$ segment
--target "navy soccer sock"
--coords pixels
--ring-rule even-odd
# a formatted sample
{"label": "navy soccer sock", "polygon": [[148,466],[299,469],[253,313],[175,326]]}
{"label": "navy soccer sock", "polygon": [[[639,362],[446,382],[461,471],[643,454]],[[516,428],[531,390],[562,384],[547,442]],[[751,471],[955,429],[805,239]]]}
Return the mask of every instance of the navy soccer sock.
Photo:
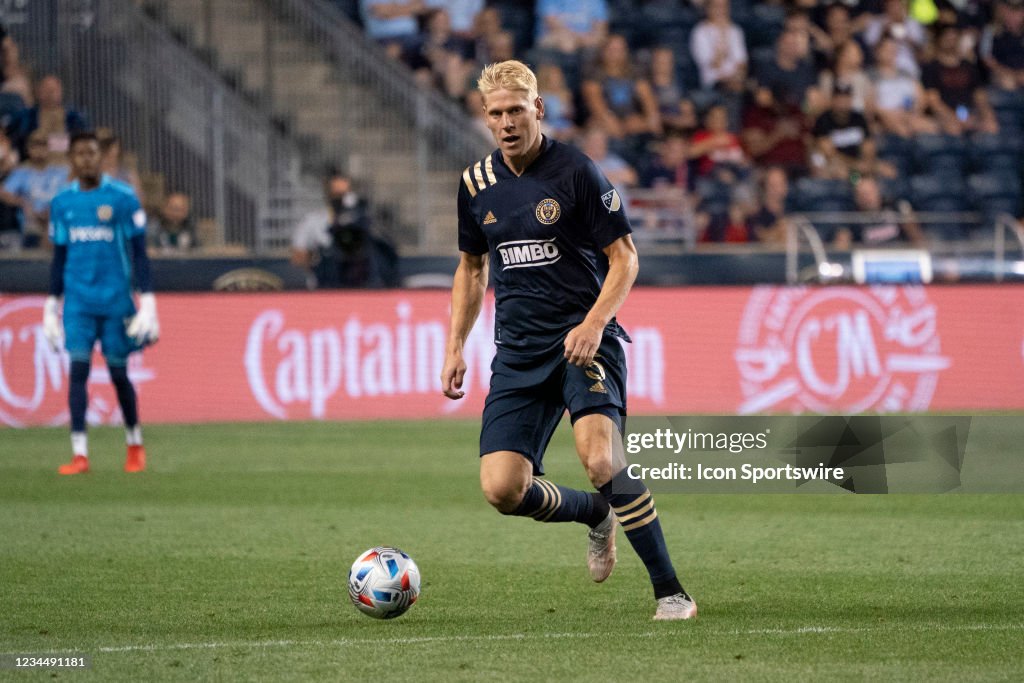
{"label": "navy soccer sock", "polygon": [[669,556],[652,495],[643,482],[629,478],[624,468],[608,482],[598,489],[614,511],[629,541],[649,572],[656,598],[685,592],[679,583]]}
{"label": "navy soccer sock", "polygon": [[607,517],[608,505],[600,495],[563,487],[539,478],[534,478],[518,508],[510,514],[517,516],[527,516],[542,522],[580,522],[593,528]]}
{"label": "navy soccer sock", "polygon": [[118,400],[122,411],[124,423],[128,429],[138,424],[138,417],[136,395],[134,388],[128,376],[126,366],[108,365],[111,380],[115,387]]}
{"label": "navy soccer sock", "polygon": [[84,433],[86,429],[86,415],[88,399],[87,392],[87,383],[90,372],[90,360],[72,360],[70,365],[69,390],[68,394],[71,426],[72,433]]}

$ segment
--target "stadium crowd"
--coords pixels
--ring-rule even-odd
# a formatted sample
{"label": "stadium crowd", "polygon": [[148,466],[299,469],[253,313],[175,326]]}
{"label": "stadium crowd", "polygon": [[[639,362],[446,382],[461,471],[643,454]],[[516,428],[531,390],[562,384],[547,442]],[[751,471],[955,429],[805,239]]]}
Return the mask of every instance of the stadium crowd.
{"label": "stadium crowd", "polygon": [[[65,102],[62,81],[56,74],[42,74],[34,83],[27,65],[22,63],[19,46],[13,37],[0,25],[0,179],[0,251],[46,246],[50,201],[69,179],[70,171],[67,157],[70,138],[76,133],[93,129],[86,115]],[[148,242],[152,251],[159,253],[182,253],[199,246],[190,212],[190,198],[182,192],[166,192],[159,186],[144,193],[135,156],[123,149],[120,139],[111,128],[99,127],[94,130],[100,143],[103,173],[132,186],[150,213]]]}
{"label": "stadium crowd", "polygon": [[474,80],[482,64],[515,57],[535,67],[546,108],[544,124],[547,135],[581,145],[630,201],[633,219],[649,235],[686,233],[699,242],[779,242],[783,217],[794,212],[833,212],[843,220],[815,220],[820,233],[835,246],[990,238],[992,222],[999,213],[1021,214],[1021,151],[1024,127],[1024,0],[795,0],[754,3],[750,0],[496,0],[334,0],[395,58],[404,61],[423,84],[462,102],[486,133]]}

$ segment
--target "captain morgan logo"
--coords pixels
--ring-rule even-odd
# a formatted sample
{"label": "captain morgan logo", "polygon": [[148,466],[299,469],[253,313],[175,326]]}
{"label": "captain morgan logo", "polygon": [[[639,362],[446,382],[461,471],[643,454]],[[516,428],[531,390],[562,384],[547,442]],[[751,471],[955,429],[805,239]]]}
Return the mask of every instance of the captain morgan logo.
{"label": "captain morgan logo", "polygon": [[560,217],[561,211],[560,206],[556,200],[549,198],[545,198],[536,206],[535,214],[538,221],[545,225],[550,225],[556,222]]}
{"label": "captain morgan logo", "polygon": [[734,358],[739,369],[744,400],[737,411],[744,414],[772,411],[843,413],[915,411],[929,408],[940,372],[950,367],[951,359],[942,354],[935,309],[923,287],[824,288],[789,288],[759,287],[751,294],[742,319]]}

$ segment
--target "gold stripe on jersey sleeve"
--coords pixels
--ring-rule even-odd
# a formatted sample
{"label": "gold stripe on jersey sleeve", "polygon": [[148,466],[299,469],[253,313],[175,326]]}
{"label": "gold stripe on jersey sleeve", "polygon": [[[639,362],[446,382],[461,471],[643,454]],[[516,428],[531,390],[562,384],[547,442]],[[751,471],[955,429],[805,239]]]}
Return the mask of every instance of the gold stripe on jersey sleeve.
{"label": "gold stripe on jersey sleeve", "polygon": [[488,180],[490,185],[496,184],[497,180],[493,170],[493,161],[491,156],[488,156],[485,163],[485,169]]}
{"label": "gold stripe on jersey sleeve", "polygon": [[473,166],[475,180],[476,178],[477,185],[481,190],[486,188],[486,184],[483,176],[482,169],[482,162],[478,162]]}
{"label": "gold stripe on jersey sleeve", "polygon": [[463,180],[471,196],[471,197],[475,197],[477,193],[477,190],[472,180],[470,173],[470,167],[467,167],[464,171],[463,176]]}

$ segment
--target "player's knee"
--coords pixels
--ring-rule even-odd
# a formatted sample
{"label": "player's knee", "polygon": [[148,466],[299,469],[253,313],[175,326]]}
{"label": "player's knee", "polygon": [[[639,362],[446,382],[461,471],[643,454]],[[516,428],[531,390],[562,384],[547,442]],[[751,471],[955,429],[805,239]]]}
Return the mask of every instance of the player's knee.
{"label": "player's knee", "polygon": [[612,462],[611,453],[605,449],[601,449],[590,453],[581,453],[581,459],[588,477],[592,485],[597,488],[607,483],[612,477]]}
{"label": "player's knee", "polygon": [[114,365],[108,366],[111,381],[117,386],[122,386],[131,385],[126,366]]}
{"label": "player's knee", "polygon": [[69,375],[71,383],[76,384],[83,384],[87,382],[90,372],[90,365],[89,361],[71,360]]}
{"label": "player's knee", "polygon": [[527,489],[516,482],[482,482],[482,491],[487,502],[502,514],[508,515],[514,513],[520,505]]}

